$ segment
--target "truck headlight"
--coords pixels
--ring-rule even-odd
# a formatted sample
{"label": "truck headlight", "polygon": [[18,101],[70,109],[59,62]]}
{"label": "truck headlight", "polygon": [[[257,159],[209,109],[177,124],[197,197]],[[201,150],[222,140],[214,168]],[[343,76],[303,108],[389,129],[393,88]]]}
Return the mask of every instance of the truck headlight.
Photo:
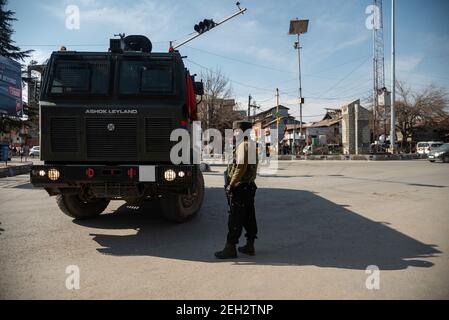
{"label": "truck headlight", "polygon": [[185,176],[185,172],[184,171],[180,171],[179,170],[178,175],[180,178],[184,178]]}
{"label": "truck headlight", "polygon": [[38,172],[39,176],[44,177],[46,175],[46,171],[45,170],[41,170]]}
{"label": "truck headlight", "polygon": [[164,172],[164,176],[165,180],[169,181],[170,182],[175,180],[176,178],[176,172],[174,170],[170,169]]}
{"label": "truck headlight", "polygon": [[59,170],[53,168],[48,171],[48,178],[53,181],[57,181],[60,177],[60,173]]}

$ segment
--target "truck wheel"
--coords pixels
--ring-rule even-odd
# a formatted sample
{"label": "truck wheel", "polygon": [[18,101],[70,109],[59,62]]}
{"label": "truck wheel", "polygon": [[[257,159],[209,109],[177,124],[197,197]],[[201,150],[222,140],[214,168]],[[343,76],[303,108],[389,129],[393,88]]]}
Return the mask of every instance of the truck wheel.
{"label": "truck wheel", "polygon": [[59,207],[62,212],[71,217],[77,220],[81,220],[93,218],[98,216],[105,210],[108,205],[110,201],[105,199],[96,199],[92,201],[86,202],[82,200],[78,195],[57,195],[56,200]]}
{"label": "truck wheel", "polygon": [[443,159],[443,163],[449,163],[449,156],[444,156]]}
{"label": "truck wheel", "polygon": [[197,183],[194,190],[191,195],[175,194],[169,194],[162,198],[161,205],[162,213],[165,219],[179,223],[186,222],[194,218],[201,208],[204,197],[204,181],[203,176],[201,172],[198,172]]}

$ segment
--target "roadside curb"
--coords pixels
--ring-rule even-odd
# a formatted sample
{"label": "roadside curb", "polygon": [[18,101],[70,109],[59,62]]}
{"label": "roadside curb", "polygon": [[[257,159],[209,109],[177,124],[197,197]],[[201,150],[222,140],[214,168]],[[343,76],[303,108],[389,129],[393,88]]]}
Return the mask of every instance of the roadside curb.
{"label": "roadside curb", "polygon": [[[278,156],[276,160],[276,158],[272,158],[272,160],[283,161],[388,161],[421,160],[426,160],[428,157],[411,154],[397,155],[391,155],[387,154],[385,155],[322,155],[300,156],[292,156],[288,155],[284,156]],[[219,167],[223,166],[224,168],[228,164],[218,163],[209,163],[209,166]]]}
{"label": "roadside curb", "polygon": [[398,155],[393,155],[387,154],[385,155],[322,155],[300,156],[293,157],[291,156],[279,156],[278,159],[280,161],[298,160],[317,161],[329,160],[340,161],[387,161],[410,160],[415,160],[426,159],[417,155],[410,154]]}
{"label": "roadside curb", "polygon": [[30,172],[33,164],[32,163],[28,163],[22,165],[12,166],[4,168],[0,168],[0,178],[17,176],[18,175],[26,174]]}

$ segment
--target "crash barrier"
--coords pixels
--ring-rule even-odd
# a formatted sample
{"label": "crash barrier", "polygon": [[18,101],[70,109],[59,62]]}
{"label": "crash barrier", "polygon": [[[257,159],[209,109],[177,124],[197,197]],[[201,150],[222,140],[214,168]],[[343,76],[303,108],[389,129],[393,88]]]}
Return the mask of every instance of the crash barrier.
{"label": "crash barrier", "polygon": [[31,170],[32,163],[26,163],[28,164],[19,165],[9,166],[2,168],[0,168],[0,178],[9,177],[10,177],[23,174],[28,174]]}

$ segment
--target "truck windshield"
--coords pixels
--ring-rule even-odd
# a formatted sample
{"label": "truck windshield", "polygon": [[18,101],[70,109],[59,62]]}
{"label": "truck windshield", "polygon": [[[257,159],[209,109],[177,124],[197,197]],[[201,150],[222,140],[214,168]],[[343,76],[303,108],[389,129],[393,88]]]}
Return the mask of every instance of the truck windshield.
{"label": "truck windshield", "polygon": [[119,91],[120,95],[168,95],[172,94],[174,90],[173,77],[173,67],[171,61],[122,61],[120,68]]}
{"label": "truck windshield", "polygon": [[106,95],[109,93],[110,81],[110,65],[109,60],[105,59],[91,60],[81,59],[83,60],[61,60],[56,60],[53,71],[53,76],[51,81],[50,94],[55,95]]}

